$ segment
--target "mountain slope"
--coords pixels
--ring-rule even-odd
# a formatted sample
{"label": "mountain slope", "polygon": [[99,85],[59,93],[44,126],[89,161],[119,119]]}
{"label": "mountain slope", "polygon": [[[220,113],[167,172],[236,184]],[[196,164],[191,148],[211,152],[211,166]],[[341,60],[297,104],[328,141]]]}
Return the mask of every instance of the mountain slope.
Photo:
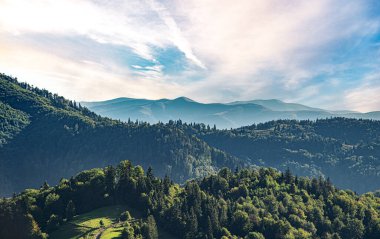
{"label": "mountain slope", "polygon": [[[46,238],[46,233],[52,238],[74,238],[76,234],[86,238],[119,238],[120,234],[125,238],[192,238],[197,239],[212,238],[233,239],[237,238],[274,239],[294,238],[301,239],[341,238],[348,239],[378,239],[380,234],[380,200],[378,193],[369,193],[359,196],[350,191],[337,190],[329,180],[295,177],[288,169],[284,174],[272,169],[245,169],[233,172],[228,169],[222,169],[218,173],[198,180],[188,181],[182,186],[175,184],[167,176],[163,179],[154,177],[150,169],[146,173],[138,166],[134,167],[127,161],[123,161],[116,167],[99,168],[84,171],[69,180],[63,179],[55,188],[45,185],[41,188],[27,190],[9,199],[0,199],[0,238],[24,239],[29,238],[39,239]],[[169,232],[171,236],[161,234],[164,230]],[[133,219],[138,216],[138,220]]]}
{"label": "mountain slope", "polygon": [[[62,177],[68,177],[80,171],[88,168],[104,166],[117,163],[121,160],[128,159],[145,167],[154,166],[158,175],[170,175],[175,181],[182,182],[188,178],[201,176],[211,172],[222,166],[235,167],[239,160],[209,146],[203,141],[193,136],[189,136],[179,129],[170,125],[159,124],[154,126],[144,123],[125,123],[101,117],[78,105],[48,91],[35,88],[23,83],[19,83],[14,79],[4,75],[0,75],[0,100],[2,109],[0,121],[2,126],[1,142],[5,142],[0,145],[0,191],[2,196],[30,187],[36,187],[43,181],[55,183]],[[8,118],[14,118],[15,122],[3,119],[3,114]]]}
{"label": "mountain slope", "polygon": [[88,108],[101,115],[125,121],[130,120],[139,120],[151,123],[164,122],[175,119],[180,119],[184,122],[190,123],[194,122],[207,124],[213,126],[214,124],[219,128],[234,128],[273,120],[284,119],[295,119],[299,120],[308,119],[312,120],[333,117],[341,117],[371,119],[380,119],[379,112],[362,113],[350,111],[330,111],[293,103],[287,103],[276,99],[266,100],[238,101],[225,104],[217,103],[205,104],[196,102],[185,97],[180,97],[172,100],[167,99],[153,100],[125,98],[119,98],[111,100],[98,102],[81,102]]}
{"label": "mountain slope", "polygon": [[[0,191],[3,196],[27,187],[38,186],[41,181],[56,182],[62,177],[68,177],[84,169],[115,164],[121,160],[128,159],[145,167],[154,166],[160,176],[167,174],[177,182],[211,173],[223,166],[234,168],[250,165],[266,166],[284,170],[288,167],[298,175],[317,177],[330,177],[337,186],[354,190],[362,193],[380,188],[380,137],[379,121],[336,118],[315,121],[301,121],[281,120],[230,130],[221,130],[201,124],[187,124],[180,121],[170,121],[166,124],[149,125],[148,123],[122,122],[101,117],[75,103],[44,90],[36,89],[1,74],[0,87],[0,106],[2,110],[0,114]],[[180,98],[174,101],[165,99],[160,102],[148,102],[149,106],[155,105],[161,109],[163,105],[169,108],[180,108],[184,105],[193,105],[189,115],[196,115],[200,104],[185,98]],[[243,108],[232,108],[229,115],[244,120],[250,120]],[[205,112],[213,108],[216,112],[225,107],[221,104],[202,105]],[[121,103],[131,100],[140,105],[146,104],[146,100],[118,99],[111,104]],[[246,105],[265,112],[274,112],[255,104]],[[228,120],[221,113],[214,118]],[[299,111],[298,114],[305,113],[310,111]]]}
{"label": "mountain slope", "polygon": [[8,105],[3,103],[0,100],[0,147],[15,136],[18,133],[30,123],[29,116],[25,113],[21,111],[14,109]]}
{"label": "mountain slope", "polygon": [[267,100],[259,100],[243,101],[239,101],[228,103],[230,105],[252,104],[257,104],[267,108],[273,111],[323,111],[322,109],[316,108],[311,107],[300,104],[292,103],[288,103],[275,99],[271,99]]}
{"label": "mountain slope", "polygon": [[274,121],[231,130],[208,130],[204,128],[196,132],[197,137],[201,138],[214,147],[236,156],[252,164],[268,167],[273,167],[284,171],[289,168],[298,175],[329,178],[339,187],[351,189],[361,193],[380,189],[380,121],[349,119],[343,117],[313,121],[302,121],[288,120]]}
{"label": "mountain slope", "polygon": [[260,113],[267,110],[266,108],[256,104],[248,104],[244,106],[238,106],[221,104],[217,103],[213,104],[204,104],[193,101],[185,97],[182,97],[171,100],[166,99],[156,100],[133,99],[125,98],[121,98],[113,100],[101,102],[83,102],[82,104],[94,111],[105,116],[126,121],[130,119],[135,121],[136,119],[152,123],[165,122],[175,119],[180,119],[185,122],[202,122],[206,123],[211,122],[219,126],[239,126],[235,122],[240,121],[244,121],[244,117],[248,117],[246,123],[250,122],[249,118],[254,117],[260,117]]}

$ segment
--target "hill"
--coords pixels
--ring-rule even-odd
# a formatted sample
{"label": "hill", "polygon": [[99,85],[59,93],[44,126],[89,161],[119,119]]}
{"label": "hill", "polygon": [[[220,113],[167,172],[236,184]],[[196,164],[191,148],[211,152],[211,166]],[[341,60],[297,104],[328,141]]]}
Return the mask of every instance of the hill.
{"label": "hill", "polygon": [[[380,199],[376,193],[369,193],[359,196],[350,191],[337,190],[329,180],[304,178],[292,175],[288,169],[284,174],[272,169],[245,169],[233,172],[228,169],[223,169],[216,174],[197,180],[189,181],[183,186],[175,185],[167,176],[163,179],[154,177],[151,168],[145,174],[141,167],[134,167],[127,161],[123,161],[116,167],[87,170],[68,180],[64,179],[55,187],[44,186],[39,189],[27,190],[9,199],[0,199],[0,238],[46,238],[48,233],[53,239],[63,235],[67,238],[73,236],[76,232],[73,228],[83,227],[84,234],[98,237],[114,238],[121,235],[121,238],[151,238],[157,239],[162,231],[167,231],[175,238],[214,238],[231,239],[246,238],[263,239],[304,238],[319,239],[323,238],[332,239],[338,238],[351,239],[377,239],[380,234]],[[132,210],[140,211],[141,218],[136,220]]]}
{"label": "hill", "polygon": [[229,130],[207,130],[207,128],[202,128],[192,133],[212,146],[237,157],[250,164],[267,167],[273,167],[283,171],[289,168],[298,175],[329,178],[340,188],[356,190],[359,194],[380,189],[380,121],[339,118],[332,118],[323,120],[309,121],[280,120]]}
{"label": "hill", "polygon": [[[10,195],[26,188],[39,186],[41,182],[57,183],[61,177],[69,177],[82,170],[116,164],[121,160],[128,159],[147,168],[152,165],[159,176],[168,175],[178,183],[182,183],[188,179],[200,177],[212,173],[225,166],[233,169],[251,165],[271,167],[284,171],[289,168],[297,175],[302,176],[330,178],[339,188],[350,189],[360,193],[376,190],[380,188],[380,130],[379,121],[341,118],[333,118],[314,121],[278,120],[230,130],[219,130],[204,124],[186,123],[181,120],[152,125],[148,123],[131,121],[123,122],[99,116],[77,103],[43,90],[29,86],[1,74],[0,87],[0,195]],[[194,104],[193,115],[198,111],[198,104],[186,98],[178,98],[173,104],[181,105]],[[116,99],[113,103],[122,102],[134,99]],[[220,104],[214,104],[213,108],[225,107]],[[134,104],[142,104],[138,100]]]}
{"label": "hill", "polygon": [[294,103],[287,103],[276,99],[264,100],[238,101],[224,104],[220,103],[216,103],[206,104],[197,102],[185,97],[180,97],[172,100],[166,99],[155,100],[124,98],[119,98],[107,101],[93,102],[81,102],[89,109],[101,115],[125,121],[138,119],[150,123],[167,122],[174,119],[180,119],[184,122],[191,123],[191,122],[202,123],[209,125],[216,125],[218,129],[235,128],[250,125],[254,123],[261,123],[269,121],[282,119],[311,120],[328,118],[333,117],[340,117],[364,119],[380,119],[380,112],[361,113],[352,111],[330,111]]}
{"label": "hill", "polygon": [[223,166],[234,167],[241,164],[239,160],[211,147],[203,141],[193,136],[186,134],[180,129],[168,124],[149,125],[148,123],[134,122],[126,123],[101,117],[76,103],[42,89],[35,88],[5,75],[0,75],[0,193],[3,197],[30,187],[37,187],[42,182],[57,183],[60,178],[69,177],[84,169],[115,164],[121,160],[128,159],[145,167],[154,166],[157,174],[163,176],[168,173],[175,181],[182,182],[190,178],[202,176],[214,171]]}

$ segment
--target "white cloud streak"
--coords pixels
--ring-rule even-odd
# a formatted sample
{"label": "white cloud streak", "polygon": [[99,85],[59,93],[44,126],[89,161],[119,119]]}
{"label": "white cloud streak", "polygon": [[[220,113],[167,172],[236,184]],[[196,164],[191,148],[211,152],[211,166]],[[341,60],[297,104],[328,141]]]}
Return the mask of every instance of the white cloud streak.
{"label": "white cloud streak", "polygon": [[[0,57],[0,64],[3,69],[6,69],[5,73],[18,77],[22,81],[27,79],[29,83],[39,87],[48,89],[54,92],[74,100],[91,100],[96,99],[103,100],[118,97],[128,96],[137,98],[146,95],[155,98],[161,98],[169,92],[173,92],[182,91],[181,86],[174,84],[167,84],[161,80],[152,80],[152,75],[160,75],[160,68],[156,66],[147,70],[150,77],[133,77],[129,71],[109,62],[107,66],[96,62],[86,61],[78,61],[74,59],[63,59],[47,53],[41,52],[32,48],[20,45],[6,44],[0,38],[0,44],[5,47],[0,49],[0,55],[7,55],[7,59]],[[173,93],[170,97],[176,97]]]}
{"label": "white cloud streak", "polygon": [[380,101],[379,92],[380,94],[380,72],[367,75],[362,81],[362,84],[357,87],[346,91],[345,98],[346,107],[357,111],[366,112],[375,110],[379,111]]}
{"label": "white cloud streak", "polygon": [[147,1],[151,7],[156,12],[166,25],[168,27],[170,35],[170,38],[174,45],[185,54],[185,56],[189,59],[194,63],[204,69],[206,68],[204,64],[195,56],[192,50],[188,41],[183,36],[181,31],[177,25],[175,20],[173,19],[171,15],[165,7],[165,6],[154,0],[147,0]]}
{"label": "white cloud streak", "polygon": [[[278,98],[288,100],[296,99],[302,103],[316,103],[315,97],[326,99],[318,107],[351,107],[356,110],[372,110],[380,108],[380,103],[375,100],[368,104],[361,104],[361,95],[366,94],[374,96],[373,89],[380,85],[378,81],[357,80],[358,85],[350,85],[337,75],[353,66],[349,56],[349,50],[361,47],[366,37],[379,33],[379,17],[369,16],[368,12],[371,8],[371,1],[317,0],[304,1],[256,0],[188,0],[184,1],[168,0],[163,1],[153,0],[104,1],[78,0],[0,0],[0,63],[3,71],[24,76],[24,81],[33,76],[32,82],[59,92],[76,99],[96,100],[121,96],[150,98],[173,97],[184,95],[202,101],[220,101],[247,100],[257,98]],[[38,37],[49,35],[64,38],[86,37],[106,46],[122,46],[130,49],[142,59],[151,62],[151,66],[144,66],[134,63],[102,60],[107,58],[95,49],[87,49],[95,52],[91,59],[75,59],[79,54],[66,45],[61,47],[70,52],[69,56],[62,56],[50,48],[36,47],[31,43],[23,41],[28,34],[34,34]],[[169,74],[165,73],[165,62],[159,62],[157,49],[165,49],[173,47],[183,53],[189,65],[181,71]],[[322,95],[327,87],[338,90],[335,95]],[[322,74],[332,77],[321,82],[313,80]],[[333,62],[337,55],[349,62]],[[93,88],[94,92],[86,92],[85,87],[89,83]],[[16,44],[11,39],[20,39]],[[102,86],[101,90],[96,90],[96,86]],[[377,44],[376,51],[380,52]]]}
{"label": "white cloud streak", "polygon": [[[318,60],[329,57],[329,52],[331,45],[355,34],[361,35],[366,33],[373,22],[369,22],[363,16],[363,6],[358,2],[349,2],[324,0],[312,1],[261,1],[243,0],[238,2],[214,0],[196,1],[181,1],[181,6],[177,7],[188,20],[182,28],[187,30],[184,35],[189,38],[195,51],[199,56],[216,74],[209,83],[213,85],[223,83],[226,88],[242,85],[241,90],[250,92],[252,88],[276,87],[271,80],[263,86],[261,72],[266,71],[272,71],[282,76],[274,82],[278,85],[291,91],[304,87],[303,83],[315,75],[321,73],[318,67],[322,67]],[[262,95],[258,97],[265,97],[265,90]]]}

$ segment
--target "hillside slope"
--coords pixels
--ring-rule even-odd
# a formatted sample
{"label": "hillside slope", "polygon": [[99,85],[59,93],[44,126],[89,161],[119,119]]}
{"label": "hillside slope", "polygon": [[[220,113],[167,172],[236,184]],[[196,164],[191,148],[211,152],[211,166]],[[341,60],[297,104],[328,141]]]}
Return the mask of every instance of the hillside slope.
{"label": "hillside slope", "polygon": [[[323,120],[311,121],[279,120],[240,128],[232,130],[207,130],[207,128],[199,128],[195,135],[215,147],[238,157],[252,164],[268,167],[273,167],[283,171],[289,168],[298,175],[329,178],[340,188],[351,189],[361,193],[380,189],[380,121],[339,118],[332,118]],[[190,130],[194,130],[193,126]]]}
{"label": "hillside slope", "polygon": [[[380,189],[380,121],[336,118],[312,121],[281,120],[229,130],[221,130],[201,124],[187,124],[180,121],[170,121],[166,124],[151,125],[132,121],[126,123],[101,117],[76,103],[64,99],[47,91],[34,88],[3,75],[0,84],[0,191],[2,195],[8,195],[28,187],[39,186],[40,182],[46,180],[51,183],[55,183],[62,177],[68,177],[84,169],[115,164],[121,160],[128,159],[145,167],[152,166],[156,169],[159,176],[167,174],[177,182],[183,182],[187,179],[206,175],[224,166],[235,168],[250,165],[273,167],[283,171],[289,168],[298,175],[329,178],[340,188],[354,190],[359,193]],[[186,104],[191,100],[181,97],[176,104]],[[123,102],[127,99],[116,99],[112,103]],[[217,104],[215,108],[224,107]],[[142,104],[136,100],[135,104]],[[198,107],[194,107],[194,114]]]}
{"label": "hillside slope", "polygon": [[[164,236],[160,238],[185,238],[204,239],[209,238],[236,239],[240,238],[251,239],[282,239],[286,238],[309,239],[378,239],[380,234],[380,200],[378,193],[369,193],[359,196],[350,191],[337,190],[329,180],[295,177],[289,170],[282,174],[273,169],[260,168],[259,170],[247,169],[233,172],[228,169],[222,169],[218,173],[198,180],[190,181],[182,186],[175,184],[167,177],[163,179],[154,177],[150,169],[146,173],[138,166],[134,167],[127,161],[123,161],[116,167],[87,170],[68,180],[61,180],[58,186],[52,187],[46,185],[40,189],[27,190],[9,199],[0,199],[0,238],[23,239],[27,238],[42,239],[48,234],[53,238],[69,238],[79,234],[87,238],[107,234],[107,238],[117,238],[121,235],[125,238],[157,238],[164,229],[174,237]],[[134,220],[132,210],[140,212],[142,217],[138,220]],[[127,205],[126,212],[120,213],[122,208],[115,205]]]}
{"label": "hillside slope", "polygon": [[78,104],[67,100],[55,94],[18,82],[14,79],[5,75],[0,75],[0,105],[1,109],[0,118],[1,131],[0,136],[0,195],[7,195],[24,189],[28,187],[35,187],[45,180],[55,184],[61,177],[68,177],[84,169],[104,166],[117,163],[121,160],[128,159],[145,167],[154,166],[160,176],[167,174],[180,183],[189,178],[201,176],[214,171],[219,167],[224,166],[234,167],[239,163],[237,159],[209,146],[203,141],[193,136],[189,136],[179,129],[170,125],[159,124],[152,126],[146,123],[125,123],[101,117],[82,107]]}

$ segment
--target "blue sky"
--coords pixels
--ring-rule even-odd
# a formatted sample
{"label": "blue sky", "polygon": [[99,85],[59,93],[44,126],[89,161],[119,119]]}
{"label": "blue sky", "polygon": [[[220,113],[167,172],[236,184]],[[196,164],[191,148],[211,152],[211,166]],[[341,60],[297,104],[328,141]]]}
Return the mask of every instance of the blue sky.
{"label": "blue sky", "polygon": [[346,109],[364,111],[380,110],[380,2],[375,0],[312,0],[308,1],[254,0],[189,0],[185,1],[163,0],[118,0],[112,1],[96,0],[0,0],[0,71],[17,77],[21,80],[76,100],[103,100],[122,96],[153,99],[185,96],[201,102],[225,102],[243,100],[275,98],[290,102],[296,102],[329,109]]}

